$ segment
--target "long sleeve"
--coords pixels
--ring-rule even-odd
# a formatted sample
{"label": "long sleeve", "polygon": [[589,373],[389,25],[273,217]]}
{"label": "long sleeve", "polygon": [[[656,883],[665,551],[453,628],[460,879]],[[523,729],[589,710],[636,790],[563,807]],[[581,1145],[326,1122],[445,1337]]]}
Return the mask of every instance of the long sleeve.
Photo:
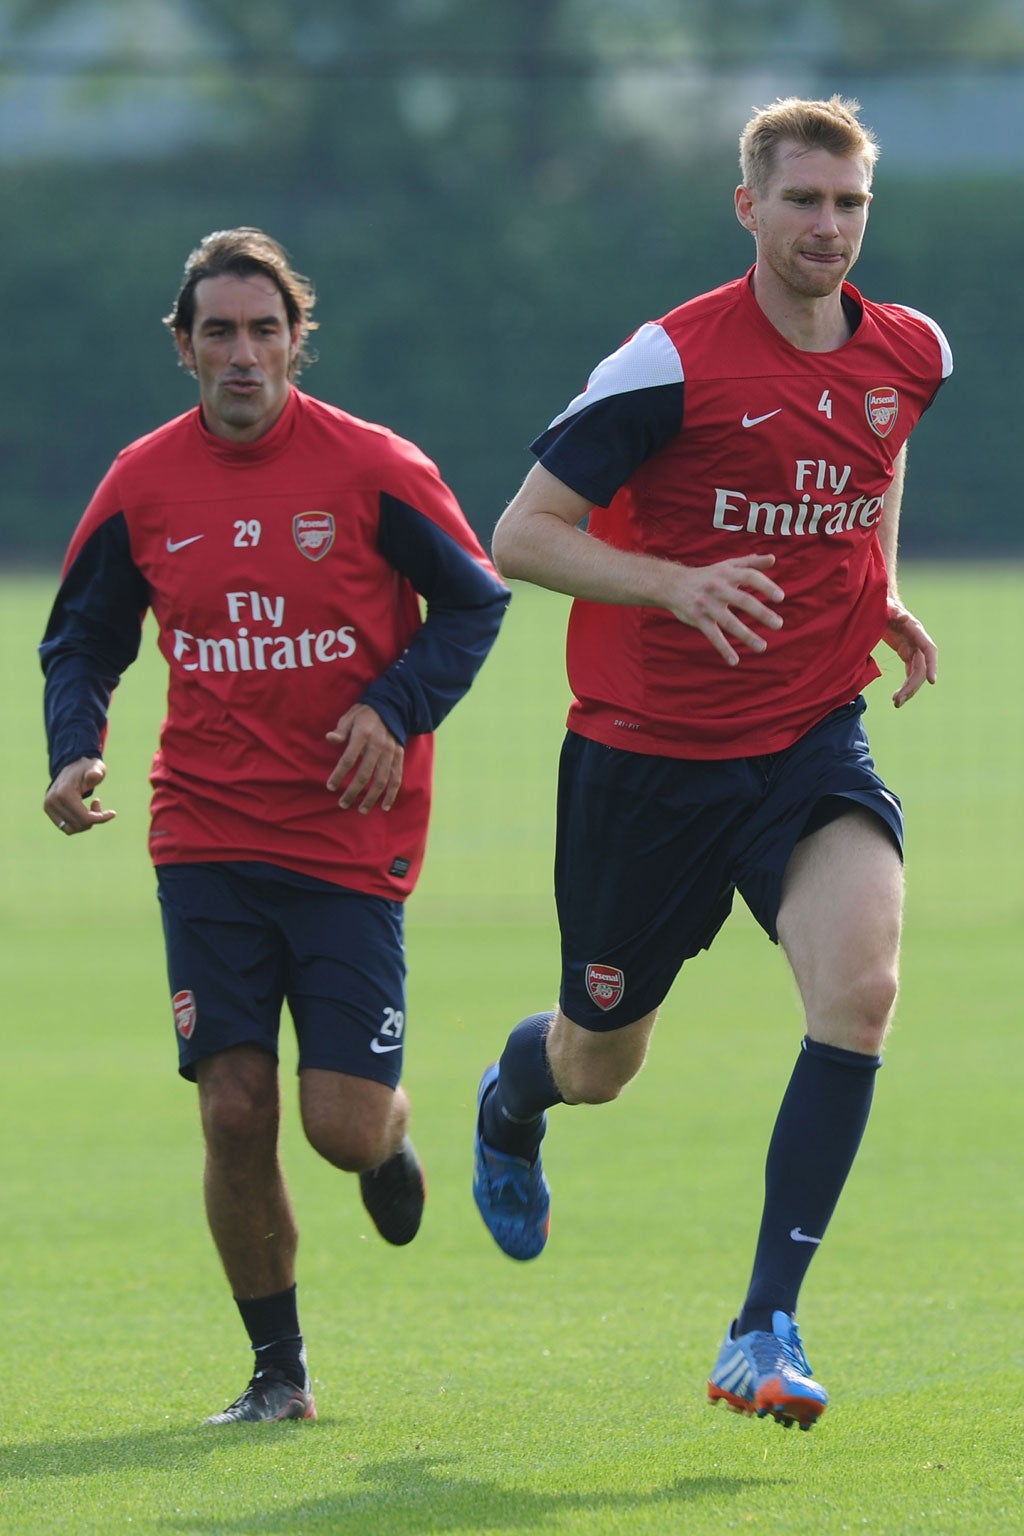
{"label": "long sleeve", "polygon": [[468,689],[496,639],[510,595],[480,550],[397,497],[385,492],[381,494],[379,548],[388,560],[426,601],[426,618],[402,656],[365,690],[362,701],[376,709],[395,736],[404,742],[408,735],[432,733]]}
{"label": "long sleeve", "polygon": [[63,576],[39,651],[45,677],[44,706],[51,776],[82,756],[100,756],[111,695],[125,669],[136,659],[140,645],[142,619],[148,604],[148,588],[131,555],[124,515],[119,512],[105,517],[81,538],[86,520],[73,541]]}

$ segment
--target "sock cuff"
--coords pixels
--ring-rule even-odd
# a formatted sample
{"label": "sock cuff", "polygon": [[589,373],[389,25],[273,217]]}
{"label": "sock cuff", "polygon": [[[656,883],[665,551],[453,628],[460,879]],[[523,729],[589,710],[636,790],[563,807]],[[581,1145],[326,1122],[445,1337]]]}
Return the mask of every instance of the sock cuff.
{"label": "sock cuff", "polygon": [[246,1300],[235,1297],[236,1305],[254,1350],[285,1339],[301,1338],[301,1331],[298,1319],[296,1288],[294,1285],[286,1290],[269,1296]]}
{"label": "sock cuff", "polygon": [[817,1041],[805,1036],[802,1042],[801,1050],[812,1057],[833,1062],[834,1064],[856,1070],[874,1072],[881,1068],[884,1059],[879,1055],[870,1055],[848,1050]]}

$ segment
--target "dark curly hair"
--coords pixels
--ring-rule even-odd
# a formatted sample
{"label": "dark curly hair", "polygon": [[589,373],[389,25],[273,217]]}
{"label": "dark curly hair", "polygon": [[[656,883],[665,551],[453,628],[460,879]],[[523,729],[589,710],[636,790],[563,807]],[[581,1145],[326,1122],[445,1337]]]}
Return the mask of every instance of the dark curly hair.
{"label": "dark curly hair", "polygon": [[281,294],[290,328],[300,326],[300,341],[289,370],[290,378],[297,378],[303,367],[316,360],[307,344],[309,333],[318,327],[311,315],[315,304],[315,291],[310,280],[293,270],[287,252],[275,239],[253,226],[209,233],[190,254],[185,263],[183,283],[172,310],[162,321],[172,333],[191,334],[195,319],[195,289],[202,279],[228,274],[244,278],[259,274],[271,279]]}

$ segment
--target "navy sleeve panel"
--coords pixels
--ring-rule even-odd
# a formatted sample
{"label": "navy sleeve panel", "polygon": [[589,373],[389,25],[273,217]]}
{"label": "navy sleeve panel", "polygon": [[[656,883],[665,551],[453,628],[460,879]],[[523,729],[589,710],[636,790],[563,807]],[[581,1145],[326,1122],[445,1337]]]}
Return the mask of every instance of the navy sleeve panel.
{"label": "navy sleeve panel", "polygon": [[923,416],[926,411],[929,410],[940,390],[947,380],[944,376],[938,383],[932,394],[922,408],[921,415]]}
{"label": "navy sleeve panel", "polygon": [[550,473],[595,505],[606,506],[639,466],[658,452],[680,431],[683,418],[684,384],[680,379],[601,397],[557,419],[531,445],[531,450]]}
{"label": "navy sleeve panel", "polygon": [[468,689],[496,638],[511,594],[502,582],[463,545],[423,513],[385,492],[380,499],[379,550],[427,602],[426,618],[402,656],[364,691],[362,701],[376,710],[393,734],[404,743],[408,735],[432,733]]}
{"label": "navy sleeve panel", "polygon": [[39,651],[45,678],[44,705],[51,778],[69,763],[85,756],[100,756],[110,698],[124,670],[136,659],[140,647],[142,619],[149,602],[149,587],[132,559],[124,515],[119,513],[103,522],[82,545],[62,579]]}

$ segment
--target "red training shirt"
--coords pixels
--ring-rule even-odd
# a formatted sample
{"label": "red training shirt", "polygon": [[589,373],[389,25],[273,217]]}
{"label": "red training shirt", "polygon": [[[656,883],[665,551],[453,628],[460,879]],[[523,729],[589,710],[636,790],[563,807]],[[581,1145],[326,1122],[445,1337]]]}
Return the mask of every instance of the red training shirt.
{"label": "red training shirt", "polygon": [[[99,486],[71,541],[41,654],[47,677],[45,703],[52,773],[82,756],[100,756],[111,691],[138,651],[143,614],[152,609],[169,672],[167,712],[153,764],[150,850],[155,864],[246,859],[263,861],[372,894],[402,900],[413,888],[422,863],[430,806],[433,729],[468,688],[496,635],[509,596],[435,466],[410,442],[293,389],[278,422],[257,441],[239,445],[208,432],[198,407],[122,450]],[[371,704],[405,747],[403,786],[391,811],[341,811],[325,783],[341,752],[324,736],[358,700]]]}
{"label": "red training shirt", "polygon": [[948,344],[935,322],[907,307],[866,301],[847,283],[842,302],[856,330],[841,348],[823,353],[800,351],[779,333],[758,306],[747,274],[643,326],[592,373],[587,387],[531,446],[547,470],[593,503],[588,533],[624,550],[699,566],[746,554],[774,554],[771,576],[784,590],[782,630],[768,633],[763,655],[741,650],[740,664],[729,668],[700,632],[658,609],[574,601],[569,626],[570,729],[607,745],[641,752],[707,760],[781,751],[880,674],[871,654],[886,628],[887,576],[877,531],[896,456],[953,365]]}

